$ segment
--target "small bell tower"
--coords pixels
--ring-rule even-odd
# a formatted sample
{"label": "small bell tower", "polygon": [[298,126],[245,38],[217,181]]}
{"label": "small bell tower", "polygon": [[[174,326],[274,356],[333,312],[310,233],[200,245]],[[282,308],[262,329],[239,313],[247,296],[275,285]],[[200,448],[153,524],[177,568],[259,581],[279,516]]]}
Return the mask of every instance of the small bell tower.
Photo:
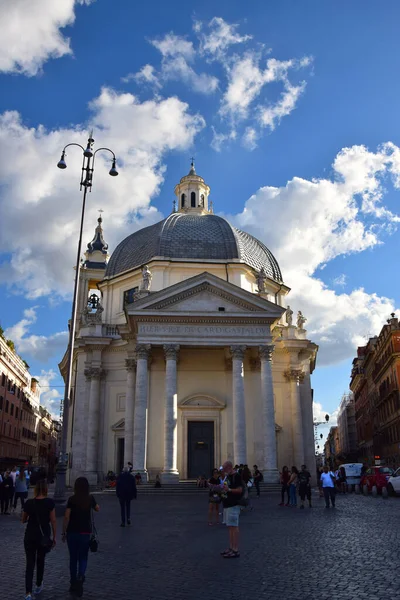
{"label": "small bell tower", "polygon": [[177,212],[186,213],[208,214],[212,212],[209,207],[209,199],[210,187],[207,185],[202,177],[196,174],[193,157],[191,160],[191,167],[188,175],[182,177],[179,183],[175,187],[174,191],[177,198]]}

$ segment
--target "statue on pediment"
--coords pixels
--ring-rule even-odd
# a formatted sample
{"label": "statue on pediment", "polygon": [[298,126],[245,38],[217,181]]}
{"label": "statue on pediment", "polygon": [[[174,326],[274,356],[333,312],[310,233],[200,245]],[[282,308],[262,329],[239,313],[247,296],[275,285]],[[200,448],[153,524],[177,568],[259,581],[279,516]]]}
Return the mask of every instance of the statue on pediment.
{"label": "statue on pediment", "polygon": [[288,326],[292,326],[293,322],[293,309],[292,311],[290,305],[288,305],[286,311],[286,321]]}
{"label": "statue on pediment", "polygon": [[149,265],[145,265],[142,270],[142,276],[141,291],[149,291],[151,286],[152,276],[152,274],[148,266]]}
{"label": "statue on pediment", "polygon": [[303,315],[301,311],[299,309],[297,317],[297,327],[300,329],[304,329],[305,322],[308,320],[303,316]]}
{"label": "statue on pediment", "polygon": [[263,294],[266,290],[266,283],[268,279],[263,266],[260,270],[256,275],[256,280],[258,288],[258,292]]}

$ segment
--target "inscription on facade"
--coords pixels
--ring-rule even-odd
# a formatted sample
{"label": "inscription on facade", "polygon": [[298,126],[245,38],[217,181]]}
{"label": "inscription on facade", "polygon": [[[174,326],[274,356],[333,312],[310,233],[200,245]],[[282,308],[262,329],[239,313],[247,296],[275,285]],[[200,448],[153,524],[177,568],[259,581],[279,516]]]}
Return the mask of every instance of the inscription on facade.
{"label": "inscription on facade", "polygon": [[269,336],[269,328],[261,326],[243,326],[201,325],[160,324],[154,324],[138,323],[138,333],[141,335],[169,335],[210,337],[219,336],[229,337],[234,336],[240,337],[253,336]]}

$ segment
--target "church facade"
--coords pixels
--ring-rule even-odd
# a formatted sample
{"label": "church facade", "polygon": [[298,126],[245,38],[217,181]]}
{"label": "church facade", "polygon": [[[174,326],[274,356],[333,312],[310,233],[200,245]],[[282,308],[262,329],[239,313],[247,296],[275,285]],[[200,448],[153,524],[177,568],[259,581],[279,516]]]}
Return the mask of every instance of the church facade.
{"label": "church facade", "polygon": [[[225,460],[259,466],[267,482],[276,482],[282,464],[299,466],[304,463],[314,473],[315,461],[311,375],[314,369],[318,347],[308,339],[301,312],[293,326],[293,313],[286,305],[286,297],[290,290],[284,283],[277,261],[265,245],[213,213],[209,197],[210,189],[192,165],[189,174],[183,177],[175,188],[176,202],[173,213],[162,221],[133,233],[119,244],[109,259],[100,219],[80,273],[79,304],[70,405],[70,477],[85,475],[94,485],[110,470],[117,472],[130,460],[135,472],[152,481],[159,473],[165,483],[207,475]],[[66,372],[66,355],[59,367],[64,377]]]}

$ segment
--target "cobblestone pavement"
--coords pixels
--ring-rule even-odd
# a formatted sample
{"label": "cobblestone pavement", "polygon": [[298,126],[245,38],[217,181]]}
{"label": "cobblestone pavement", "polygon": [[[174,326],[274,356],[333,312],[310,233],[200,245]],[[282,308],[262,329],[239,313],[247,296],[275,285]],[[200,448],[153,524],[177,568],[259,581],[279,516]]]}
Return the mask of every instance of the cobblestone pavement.
{"label": "cobblestone pavement", "polygon": [[[147,600],[195,600],[213,597],[223,600],[242,598],[313,600],[354,600],[400,598],[400,591],[396,574],[400,556],[398,537],[400,522],[400,498],[384,499],[351,495],[337,497],[337,509],[325,510],[323,499],[313,496],[314,508],[302,510],[278,507],[278,496],[274,494],[254,501],[254,510],[241,516],[241,559],[223,560],[218,553],[227,546],[227,532],[225,526],[211,527],[207,526],[207,498],[203,495],[176,497],[140,496],[133,506],[132,527],[123,529],[119,527],[119,505],[114,495],[97,494],[101,512],[97,517],[100,542],[99,553],[90,555],[84,598],[88,600],[124,599]],[[23,527],[15,516],[0,516],[0,599],[17,600],[24,598],[24,576]],[[40,600],[69,600],[68,587],[69,580],[67,548],[58,540],[57,548],[46,558],[45,588]],[[58,521],[58,538],[61,531],[61,520]]]}

